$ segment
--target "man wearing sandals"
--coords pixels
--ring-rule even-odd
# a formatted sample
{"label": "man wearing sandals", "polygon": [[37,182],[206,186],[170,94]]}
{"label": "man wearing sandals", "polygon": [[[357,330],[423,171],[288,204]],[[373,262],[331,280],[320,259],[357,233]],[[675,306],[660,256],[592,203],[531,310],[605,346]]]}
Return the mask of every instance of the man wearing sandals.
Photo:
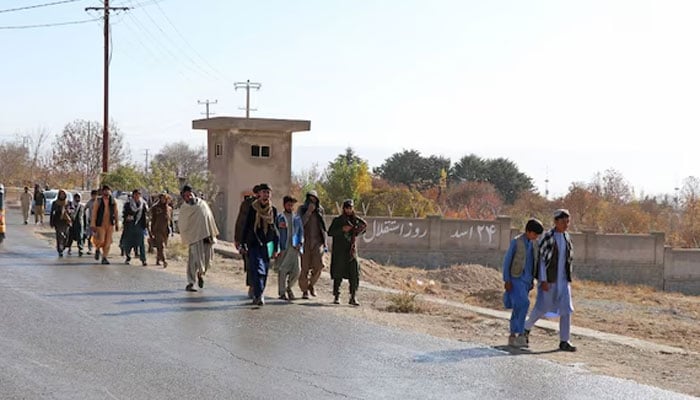
{"label": "man wearing sandals", "polygon": [[195,281],[201,289],[204,285],[204,276],[209,268],[213,254],[213,245],[219,233],[212,211],[205,201],[196,197],[189,185],[185,185],[182,190],[181,195],[184,202],[180,208],[178,223],[182,243],[188,245],[188,260],[187,275],[188,283],[185,289],[190,292],[197,292],[194,287]]}

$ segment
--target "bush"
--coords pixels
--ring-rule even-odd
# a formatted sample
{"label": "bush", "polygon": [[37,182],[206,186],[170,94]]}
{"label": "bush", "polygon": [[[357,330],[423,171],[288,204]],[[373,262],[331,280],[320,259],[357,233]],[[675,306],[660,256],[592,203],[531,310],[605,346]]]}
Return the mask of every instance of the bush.
{"label": "bush", "polygon": [[401,293],[389,295],[388,299],[391,304],[386,307],[386,311],[390,312],[403,313],[419,313],[424,312],[422,308],[416,301],[417,294],[406,291],[402,291]]}

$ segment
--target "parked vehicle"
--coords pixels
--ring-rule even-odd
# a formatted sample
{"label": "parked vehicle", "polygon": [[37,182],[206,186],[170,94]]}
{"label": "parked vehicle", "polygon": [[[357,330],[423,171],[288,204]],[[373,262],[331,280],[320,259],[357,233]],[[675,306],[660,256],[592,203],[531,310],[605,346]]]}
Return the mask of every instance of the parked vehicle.
{"label": "parked vehicle", "polygon": [[[44,215],[50,215],[52,203],[57,199],[59,189],[52,189],[50,190],[46,190],[43,192],[45,197],[45,204]],[[72,201],[73,194],[66,190],[67,197],[67,201],[70,202]],[[35,204],[32,202],[31,213],[33,216],[34,212],[34,208]]]}
{"label": "parked vehicle", "polygon": [[0,184],[0,243],[4,242],[6,226],[5,215],[5,189],[3,184]]}

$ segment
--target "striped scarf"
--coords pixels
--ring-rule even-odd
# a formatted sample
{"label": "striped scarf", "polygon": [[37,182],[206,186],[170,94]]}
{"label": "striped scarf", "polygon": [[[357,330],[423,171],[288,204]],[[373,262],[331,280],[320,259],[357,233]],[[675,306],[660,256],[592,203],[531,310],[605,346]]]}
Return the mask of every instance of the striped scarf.
{"label": "striped scarf", "polygon": [[[551,229],[545,233],[539,243],[539,252],[540,260],[544,261],[545,266],[549,266],[552,258],[554,248],[556,241],[554,235],[556,229]],[[564,237],[566,241],[568,253],[567,258],[567,263],[571,265],[573,257],[573,247],[570,236],[568,232],[564,232]]]}

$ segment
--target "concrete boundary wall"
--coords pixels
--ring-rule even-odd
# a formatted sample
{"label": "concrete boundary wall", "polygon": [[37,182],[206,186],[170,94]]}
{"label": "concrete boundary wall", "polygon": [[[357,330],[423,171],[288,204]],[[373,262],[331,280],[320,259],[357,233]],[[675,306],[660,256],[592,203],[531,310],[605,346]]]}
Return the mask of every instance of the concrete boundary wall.
{"label": "concrete boundary wall", "polygon": [[[438,268],[461,263],[476,263],[500,269],[503,257],[512,239],[520,230],[511,228],[511,217],[500,217],[493,221],[444,219],[432,216],[423,219],[375,217],[366,217],[368,228],[366,234],[358,240],[358,250],[361,256],[380,262],[403,266],[418,266],[424,268]],[[571,233],[574,246],[574,275],[579,278],[597,281],[647,285],[658,289],[700,295],[700,249],[676,249],[665,246],[665,233],[653,232],[649,234],[602,234],[592,231]],[[328,224],[333,217],[328,217]]]}

